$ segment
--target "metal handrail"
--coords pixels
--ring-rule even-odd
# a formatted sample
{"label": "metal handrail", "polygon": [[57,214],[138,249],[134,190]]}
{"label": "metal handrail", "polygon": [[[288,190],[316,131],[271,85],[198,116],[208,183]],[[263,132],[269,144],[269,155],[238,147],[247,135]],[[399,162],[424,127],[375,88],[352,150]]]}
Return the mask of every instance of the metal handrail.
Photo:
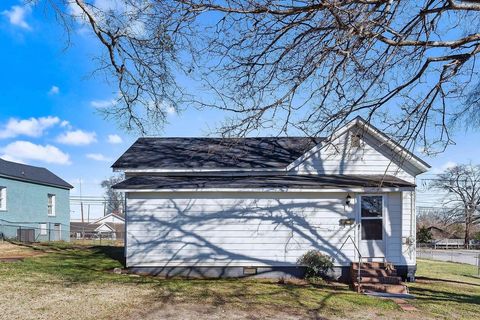
{"label": "metal handrail", "polygon": [[361,272],[362,256],[360,251],[355,242],[351,236],[352,235],[348,235],[348,236],[345,240],[341,246],[338,251],[341,251],[348,240],[350,239],[357,253],[359,258],[358,265],[357,274],[357,278],[358,288],[359,288],[361,280]]}

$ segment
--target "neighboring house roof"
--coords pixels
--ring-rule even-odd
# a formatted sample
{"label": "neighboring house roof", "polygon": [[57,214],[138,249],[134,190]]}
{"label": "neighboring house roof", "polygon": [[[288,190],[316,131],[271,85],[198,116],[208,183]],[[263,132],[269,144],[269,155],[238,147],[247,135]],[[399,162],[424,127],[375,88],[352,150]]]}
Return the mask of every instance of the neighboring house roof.
{"label": "neighboring house roof", "polygon": [[73,232],[95,232],[95,230],[98,226],[99,225],[89,223],[87,222],[70,222],[70,231]]}
{"label": "neighboring house roof", "polygon": [[125,223],[108,223],[110,222],[102,223],[88,222],[70,221],[70,232],[74,233],[79,232],[93,233],[103,231],[103,232],[107,229],[120,233],[125,231]]}
{"label": "neighboring house roof", "polygon": [[271,176],[259,175],[257,176],[149,176],[135,176],[117,184],[112,188],[119,189],[145,190],[178,189],[213,189],[218,188],[235,189],[265,188],[280,189],[284,188],[295,189],[347,188],[384,187],[389,188],[410,187],[414,187],[415,185],[392,176],[376,175],[364,175],[360,176],[348,175],[325,175],[321,176],[313,175],[273,175]]}
{"label": "neighboring house roof", "polygon": [[431,233],[434,240],[449,239],[460,239],[462,238],[443,229],[438,227],[432,226],[431,226],[427,228]]}
{"label": "neighboring house roof", "polygon": [[186,169],[226,169],[230,168],[241,169],[283,169],[323,140],[325,138],[291,137],[266,137],[262,138],[139,138],[111,167],[115,169]]}
{"label": "neighboring house roof", "polygon": [[106,223],[101,223],[103,224],[99,224],[97,228],[94,230],[97,232],[115,232],[115,229],[108,224]]}
{"label": "neighboring house roof", "polygon": [[106,222],[113,223],[124,223],[125,219],[124,217],[114,213],[110,213],[110,214],[104,216],[94,221],[93,223],[102,223]]}
{"label": "neighboring house roof", "polygon": [[47,169],[45,168],[32,166],[13,162],[0,159],[0,176],[3,177],[38,184],[56,187],[64,189],[71,189],[74,187]]}

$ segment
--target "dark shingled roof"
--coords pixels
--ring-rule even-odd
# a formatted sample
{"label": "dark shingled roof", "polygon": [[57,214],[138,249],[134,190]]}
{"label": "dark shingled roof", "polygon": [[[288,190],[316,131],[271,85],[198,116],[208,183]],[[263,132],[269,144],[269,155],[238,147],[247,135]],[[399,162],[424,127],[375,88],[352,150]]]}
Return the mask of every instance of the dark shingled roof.
{"label": "dark shingled roof", "polygon": [[67,189],[71,189],[74,187],[68,183],[54,174],[46,168],[32,166],[13,162],[0,159],[0,177],[12,178],[12,179],[24,181],[39,184]]}
{"label": "dark shingled roof", "polygon": [[112,169],[145,169],[149,168],[160,169],[208,169],[217,168],[221,169],[230,168],[243,169],[266,168],[284,168],[322,141],[325,138],[291,137],[265,137],[261,138],[140,138],[113,164]]}
{"label": "dark shingled roof", "polygon": [[273,175],[271,176],[135,176],[117,184],[112,188],[119,189],[134,189],[138,190],[147,189],[191,189],[214,188],[229,188],[233,189],[250,188],[296,188],[300,189],[323,188],[344,188],[367,187],[414,187],[415,185],[392,176],[376,175],[325,175],[321,176],[313,175]]}

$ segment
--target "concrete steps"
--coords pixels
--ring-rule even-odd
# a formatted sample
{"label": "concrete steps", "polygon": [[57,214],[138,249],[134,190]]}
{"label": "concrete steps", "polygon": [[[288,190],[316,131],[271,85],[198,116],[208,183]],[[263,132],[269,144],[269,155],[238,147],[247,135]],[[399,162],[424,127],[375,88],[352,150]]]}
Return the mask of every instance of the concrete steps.
{"label": "concrete steps", "polygon": [[[397,276],[397,271],[391,267],[393,266],[380,262],[366,262],[360,264],[360,270],[358,269],[359,265],[358,263],[351,263],[351,276],[353,288],[358,292],[366,293],[373,292],[393,294],[408,294],[408,288],[401,282],[401,278]],[[360,279],[357,278],[360,271]]]}

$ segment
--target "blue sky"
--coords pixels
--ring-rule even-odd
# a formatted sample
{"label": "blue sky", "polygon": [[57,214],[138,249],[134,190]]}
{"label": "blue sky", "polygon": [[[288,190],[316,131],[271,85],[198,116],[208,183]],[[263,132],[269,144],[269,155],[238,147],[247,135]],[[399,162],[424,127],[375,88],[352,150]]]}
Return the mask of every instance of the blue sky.
{"label": "blue sky", "polygon": [[[110,165],[137,137],[133,134],[128,134],[119,129],[115,122],[105,120],[96,110],[95,106],[108,106],[115,95],[115,90],[109,86],[102,75],[92,75],[96,65],[92,57],[101,50],[96,40],[78,24],[70,34],[71,38],[69,43],[64,29],[51,14],[46,15],[42,7],[27,7],[15,0],[3,0],[0,5],[0,58],[2,69],[0,80],[0,156],[6,158],[34,165],[45,166],[75,186],[72,195],[79,195],[79,181],[82,180],[82,194],[87,195],[101,196],[100,181],[112,174]],[[206,111],[188,110],[178,114],[169,114],[170,123],[165,129],[164,136],[203,136],[224,116],[218,111]],[[426,178],[446,167],[455,163],[476,162],[480,155],[478,144],[480,137],[479,132],[456,132],[455,138],[457,145],[452,146],[444,153],[432,158],[424,158],[433,168]],[[431,192],[418,195],[418,205],[438,204],[438,196]],[[92,208],[92,216],[102,214],[99,208]],[[73,217],[78,218],[79,210],[73,207]]]}

